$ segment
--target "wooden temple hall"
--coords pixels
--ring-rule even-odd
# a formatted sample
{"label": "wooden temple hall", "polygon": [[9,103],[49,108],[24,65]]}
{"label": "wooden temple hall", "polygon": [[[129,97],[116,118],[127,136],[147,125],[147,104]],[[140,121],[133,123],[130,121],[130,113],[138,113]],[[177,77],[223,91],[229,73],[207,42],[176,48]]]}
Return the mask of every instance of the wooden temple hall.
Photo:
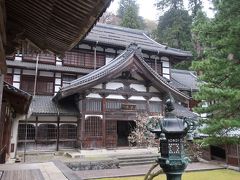
{"label": "wooden temple hall", "polygon": [[[24,117],[16,117],[13,122],[13,127],[19,130],[14,133],[11,143],[16,145],[18,152],[24,151],[25,147],[27,151],[53,150],[57,150],[69,148],[90,149],[99,148],[114,148],[128,146],[128,135],[135,126],[136,115],[140,113],[146,113],[150,116],[164,115],[164,101],[170,91],[176,101],[176,114],[184,116],[195,116],[189,109],[191,105],[190,97],[192,93],[197,90],[196,77],[193,72],[171,69],[172,65],[181,61],[186,60],[191,58],[191,53],[159,44],[146,35],[143,31],[110,25],[96,24],[86,37],[70,50],[65,52],[63,58],[57,56],[53,53],[46,52],[34,53],[26,47],[28,44],[22,44],[22,49],[13,56],[7,58],[7,73],[4,78],[8,83],[30,94],[34,95],[29,110],[28,115]],[[36,88],[34,88],[35,84],[36,79]]]}
{"label": "wooden temple hall", "polygon": [[[31,101],[33,93],[29,84],[31,80],[32,67],[36,67],[36,62],[35,53],[40,53],[39,70],[35,68],[36,74],[40,76],[37,83],[39,90],[41,89],[41,95],[54,95],[50,93],[54,86],[51,75],[46,75],[42,76],[41,70],[42,64],[46,63],[50,65],[54,62],[50,52],[55,53],[58,57],[63,56],[66,51],[72,49],[78,42],[84,38],[94,25],[98,19],[110,4],[112,0],[100,0],[68,1],[63,0],[53,1],[45,0],[37,1],[33,0],[29,1],[7,0],[0,0],[0,115],[0,163],[4,163],[9,157],[14,158],[16,154],[17,141],[21,142],[22,124],[18,125],[19,120],[27,120],[31,115],[29,108],[30,104],[37,100]],[[35,54],[29,59],[34,63],[29,63],[29,66],[22,66],[21,63],[26,60],[25,51],[31,52]],[[31,129],[26,138],[27,144],[33,140],[28,138],[33,135]],[[43,69],[51,74],[56,72],[47,66]],[[9,65],[9,61],[14,62],[20,62],[20,66],[15,64]],[[47,53],[45,58],[41,55],[43,51]],[[31,124],[27,123],[26,131]],[[40,90],[35,94],[39,95]],[[44,81],[40,80],[43,76]],[[34,131],[37,137],[37,131]],[[17,135],[19,128],[19,136]],[[27,81],[29,83],[23,83]],[[34,99],[38,97],[36,95]]]}
{"label": "wooden temple hall", "polygon": [[[28,113],[24,116],[16,115],[12,120],[12,135],[10,139],[10,144],[13,148],[10,155],[14,157],[17,152],[25,151],[56,150],[71,148],[87,149],[102,148],[114,148],[128,146],[128,135],[135,126],[136,115],[140,113],[146,113],[150,116],[164,115],[164,101],[170,91],[176,101],[175,113],[181,116],[194,117],[193,113],[189,110],[192,105],[191,96],[197,89],[197,80],[193,72],[177,70],[170,68],[175,64],[184,60],[190,60],[192,56],[190,52],[172,48],[157,43],[142,31],[110,25],[96,24],[80,42],[74,44],[73,49],[65,51],[60,49],[48,51],[36,51],[35,47],[24,41],[16,53],[6,57],[7,71],[4,78],[7,83],[15,88],[32,96],[32,100],[30,104]],[[105,8],[107,4],[99,4]]]}

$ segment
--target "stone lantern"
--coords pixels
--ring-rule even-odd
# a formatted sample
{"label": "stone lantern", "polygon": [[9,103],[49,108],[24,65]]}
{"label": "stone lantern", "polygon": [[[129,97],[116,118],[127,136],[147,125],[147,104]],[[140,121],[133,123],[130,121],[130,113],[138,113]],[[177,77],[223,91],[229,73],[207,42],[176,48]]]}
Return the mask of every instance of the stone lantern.
{"label": "stone lantern", "polygon": [[187,166],[189,159],[186,155],[184,151],[184,137],[189,133],[193,131],[195,127],[193,119],[189,119],[182,117],[176,117],[172,112],[174,109],[172,102],[169,100],[166,101],[165,117],[157,120],[159,121],[152,126],[152,122],[150,120],[147,126],[148,130],[156,134],[156,137],[160,139],[160,152],[161,156],[158,158],[157,162],[166,174],[168,180],[180,180],[183,172]]}

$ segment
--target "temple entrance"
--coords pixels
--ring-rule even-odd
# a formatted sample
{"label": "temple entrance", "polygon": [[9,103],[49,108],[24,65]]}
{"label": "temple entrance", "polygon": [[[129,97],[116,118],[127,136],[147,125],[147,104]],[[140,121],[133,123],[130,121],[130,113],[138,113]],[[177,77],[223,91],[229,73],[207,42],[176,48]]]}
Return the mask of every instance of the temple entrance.
{"label": "temple entrance", "polygon": [[117,145],[118,147],[129,146],[128,137],[130,133],[136,126],[135,122],[133,121],[117,121]]}

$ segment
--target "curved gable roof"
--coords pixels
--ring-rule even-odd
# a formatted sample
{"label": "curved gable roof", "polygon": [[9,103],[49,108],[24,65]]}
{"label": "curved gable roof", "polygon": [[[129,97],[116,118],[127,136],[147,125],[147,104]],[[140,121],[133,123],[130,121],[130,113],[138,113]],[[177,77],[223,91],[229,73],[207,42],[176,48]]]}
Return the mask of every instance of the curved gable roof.
{"label": "curved gable roof", "polygon": [[160,53],[167,54],[184,57],[188,58],[192,57],[192,55],[190,51],[184,51],[179,49],[167,47],[166,45],[163,45],[155,41],[145,34],[145,32],[141,30],[122,27],[114,25],[105,24],[97,23],[94,27],[85,38],[86,41],[90,41],[95,42],[112,45],[126,47],[131,43],[135,43],[144,50],[151,51],[159,52]]}
{"label": "curved gable roof", "polygon": [[161,76],[148,65],[143,58],[139,47],[135,44],[131,44],[125,51],[113,60],[108,64],[84,76],[73,81],[67,86],[62,88],[53,99],[56,100],[60,100],[67,97],[84,91],[96,85],[107,81],[111,79],[123,71],[133,63],[137,65],[137,67],[142,69],[144,74],[148,76],[151,76],[151,80],[158,88],[163,90],[166,92],[170,91],[173,95],[182,101],[185,101],[189,99],[189,97],[182,93],[173,86],[168,83],[166,79]]}

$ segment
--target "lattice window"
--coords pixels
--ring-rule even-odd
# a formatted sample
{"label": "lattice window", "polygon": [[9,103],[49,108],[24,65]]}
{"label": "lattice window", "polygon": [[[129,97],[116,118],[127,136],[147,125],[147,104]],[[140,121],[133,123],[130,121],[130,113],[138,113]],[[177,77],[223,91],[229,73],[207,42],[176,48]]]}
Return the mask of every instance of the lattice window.
{"label": "lattice window", "polygon": [[[49,53],[51,52],[45,53],[43,52],[39,54],[39,63],[55,64],[55,61],[56,57],[54,53]],[[23,61],[28,61],[33,62],[35,61],[36,63],[37,55],[36,53],[24,53],[23,56]]]}
{"label": "lattice window", "polygon": [[84,59],[85,63],[85,67],[89,68],[93,68],[94,66],[94,56],[92,52],[92,54],[88,53],[85,53],[84,56],[85,56]]}
{"label": "lattice window", "polygon": [[[36,94],[39,95],[52,95],[53,93],[54,83],[54,79],[49,77],[37,77],[37,81]],[[21,89],[32,94],[33,94],[34,88],[34,80],[35,82],[34,76],[29,76],[23,75],[21,79]]]}
{"label": "lattice window", "polygon": [[147,107],[146,101],[131,101],[129,102],[136,105],[136,110],[139,111],[146,111],[146,107]]}
{"label": "lattice window", "polygon": [[37,81],[37,94],[42,95],[52,95],[53,93],[53,87],[54,85],[53,78],[47,78],[39,77]]}
{"label": "lattice window", "polygon": [[149,66],[159,74],[161,75],[162,73],[162,64],[163,63],[159,62],[159,59],[155,64],[155,60],[153,59],[145,59],[145,60]]}
{"label": "lattice window", "polygon": [[101,66],[105,65],[105,55],[101,54],[98,54],[97,52],[96,59],[96,64],[97,68],[99,67],[103,67]]}
{"label": "lattice window", "polygon": [[85,132],[86,136],[96,137],[101,136],[102,136],[102,121],[100,117],[88,117],[85,122]]}
{"label": "lattice window", "polygon": [[64,65],[77,66],[84,66],[84,54],[80,52],[74,52],[70,51],[72,52],[67,52],[65,53],[65,57],[63,59],[63,63]]}
{"label": "lattice window", "polygon": [[[89,68],[94,68],[94,52],[84,52],[78,51],[80,52],[76,52],[70,51],[72,52],[66,52],[63,60],[63,64],[69,66],[75,66]],[[105,62],[105,55],[100,53],[97,53],[96,56],[96,66],[97,68],[103,66]]]}
{"label": "lattice window", "polygon": [[161,109],[161,103],[159,102],[150,102],[149,104],[149,108],[150,112],[157,113],[161,113],[162,112]]}
{"label": "lattice window", "polygon": [[117,121],[106,121],[106,135],[108,136],[112,136],[116,135],[117,131]]}
{"label": "lattice window", "polygon": [[87,100],[86,105],[86,111],[96,112],[100,112],[102,107],[101,104],[101,100],[97,100],[93,99],[95,100],[90,99],[92,100]]}
{"label": "lattice window", "polygon": [[112,148],[117,146],[117,121],[106,121],[106,142],[105,140],[106,144],[106,147]]}
{"label": "lattice window", "polygon": [[107,100],[106,105],[107,110],[110,110],[121,109],[122,102],[120,101],[108,101]]}
{"label": "lattice window", "polygon": [[31,124],[19,124],[18,131],[18,139],[21,140],[25,140],[25,138],[28,140],[34,140],[35,138],[35,126]]}
{"label": "lattice window", "polygon": [[46,140],[55,139],[57,138],[57,130],[56,125],[52,124],[40,124],[38,127],[38,131],[37,135],[38,139],[42,140]]}
{"label": "lattice window", "polygon": [[34,88],[34,76],[22,76],[21,79],[21,86],[20,86],[22,90],[23,90],[29,93],[33,94]]}
{"label": "lattice window", "polygon": [[77,126],[72,124],[62,124],[61,126],[60,124],[59,133],[59,138],[62,139],[76,139],[77,135]]}
{"label": "lattice window", "polygon": [[159,62],[157,64],[156,70],[157,68],[157,73],[161,75],[162,73],[162,64],[163,63]]}

